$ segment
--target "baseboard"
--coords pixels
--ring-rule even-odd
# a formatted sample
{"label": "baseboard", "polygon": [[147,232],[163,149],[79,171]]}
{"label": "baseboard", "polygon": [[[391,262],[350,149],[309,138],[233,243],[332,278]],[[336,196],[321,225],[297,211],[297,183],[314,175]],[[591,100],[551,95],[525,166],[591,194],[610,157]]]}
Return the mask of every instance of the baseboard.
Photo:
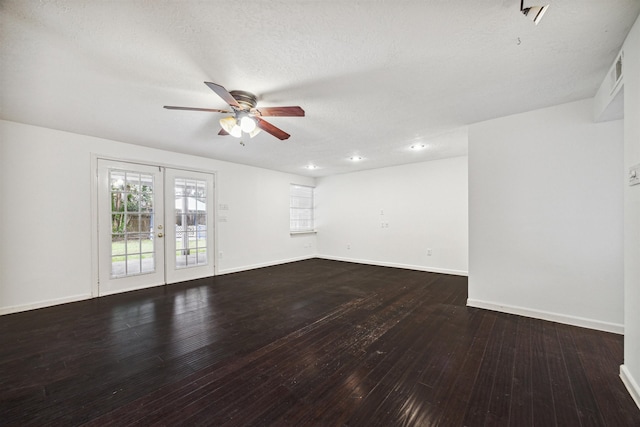
{"label": "baseboard", "polygon": [[147,289],[151,289],[171,284],[161,282],[159,283],[148,284],[112,291],[104,291],[104,290],[100,292],[99,297],[103,297],[138,291]]}
{"label": "baseboard", "polygon": [[[0,307],[0,315],[6,315],[31,310],[49,307],[57,305],[85,300],[93,298],[91,293],[74,296],[42,301],[16,306]],[[315,254],[306,256],[257,264],[217,271],[216,274],[225,274],[282,264],[298,261],[316,258]],[[146,289],[157,286],[161,286],[164,284],[158,284],[150,287],[146,286],[139,288],[128,289],[124,292]],[[122,293],[122,291],[117,291],[113,292],[105,292],[99,296],[105,296]]]}
{"label": "baseboard", "polygon": [[631,374],[626,366],[624,364],[620,366],[620,377],[622,381],[632,397],[638,407],[640,408],[640,387]]}
{"label": "baseboard", "polygon": [[377,261],[362,259],[358,259],[325,255],[317,255],[316,258],[338,261],[350,262],[354,263],[379,266],[389,267],[413,270],[461,276],[468,276],[468,271],[456,270],[433,267],[414,265],[397,263]]}
{"label": "baseboard", "polygon": [[294,262],[317,258],[317,255],[308,255],[304,256],[281,260],[272,261],[261,263],[226,269],[221,269],[216,271],[216,275],[222,275],[251,270],[261,268],[279,265]]}
{"label": "baseboard", "polygon": [[74,302],[90,299],[92,298],[91,294],[83,294],[74,296],[49,300],[41,301],[33,303],[23,305],[3,307],[0,307],[0,315],[4,315],[48,307],[58,305]]}
{"label": "baseboard", "polygon": [[472,299],[467,299],[467,306],[512,314],[570,325],[619,334],[624,334],[624,325],[620,324],[606,322],[585,318],[521,307],[494,303]]}

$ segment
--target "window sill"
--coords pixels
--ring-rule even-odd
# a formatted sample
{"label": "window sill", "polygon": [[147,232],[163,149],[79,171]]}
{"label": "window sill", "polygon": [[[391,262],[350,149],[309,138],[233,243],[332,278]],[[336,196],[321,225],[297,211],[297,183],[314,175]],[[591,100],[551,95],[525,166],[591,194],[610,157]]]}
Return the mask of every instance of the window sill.
{"label": "window sill", "polygon": [[317,230],[309,230],[307,231],[290,231],[290,235],[311,234],[316,234],[317,232]]}

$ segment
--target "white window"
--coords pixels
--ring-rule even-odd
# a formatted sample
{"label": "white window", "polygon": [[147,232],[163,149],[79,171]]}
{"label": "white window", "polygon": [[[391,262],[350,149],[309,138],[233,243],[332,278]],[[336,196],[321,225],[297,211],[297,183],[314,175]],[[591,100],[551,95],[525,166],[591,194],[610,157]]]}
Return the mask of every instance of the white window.
{"label": "white window", "polygon": [[314,231],[314,207],[313,194],[314,188],[312,187],[294,184],[290,184],[290,232],[309,232]]}

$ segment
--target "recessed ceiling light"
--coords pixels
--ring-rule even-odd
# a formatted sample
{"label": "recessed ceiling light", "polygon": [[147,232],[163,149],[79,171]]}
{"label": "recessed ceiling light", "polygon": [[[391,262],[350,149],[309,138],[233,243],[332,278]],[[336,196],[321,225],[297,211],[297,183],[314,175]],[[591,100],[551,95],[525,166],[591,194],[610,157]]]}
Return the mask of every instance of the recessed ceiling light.
{"label": "recessed ceiling light", "polygon": [[364,159],[360,156],[353,156],[349,158],[350,160],[355,162],[363,160]]}
{"label": "recessed ceiling light", "polygon": [[318,168],[318,166],[312,164],[308,164],[310,165],[305,166],[306,169],[313,170]]}
{"label": "recessed ceiling light", "polygon": [[426,145],[424,144],[415,144],[410,146],[410,148],[413,150],[420,150],[426,148]]}

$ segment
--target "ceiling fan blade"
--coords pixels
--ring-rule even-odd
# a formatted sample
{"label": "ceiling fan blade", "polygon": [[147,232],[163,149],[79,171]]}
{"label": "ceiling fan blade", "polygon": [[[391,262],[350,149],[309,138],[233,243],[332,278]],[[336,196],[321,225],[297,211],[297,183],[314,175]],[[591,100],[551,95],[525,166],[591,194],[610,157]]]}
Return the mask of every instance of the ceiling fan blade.
{"label": "ceiling fan blade", "polygon": [[240,109],[242,108],[235,98],[222,86],[211,82],[204,82],[205,84],[231,106]]}
{"label": "ceiling fan blade", "polygon": [[222,129],[222,127],[218,133],[218,135],[223,136],[227,136],[230,134],[224,130],[225,129]]}
{"label": "ceiling fan blade", "polygon": [[218,109],[201,108],[191,107],[169,106],[164,106],[165,109],[178,110],[198,111],[211,112],[228,113],[232,113],[234,112],[226,110]]}
{"label": "ceiling fan blade", "polygon": [[258,117],[254,117],[256,121],[258,127],[264,131],[280,139],[280,140],[284,140],[289,139],[290,135],[268,122]]}
{"label": "ceiling fan blade", "polygon": [[301,107],[297,106],[282,106],[280,107],[266,107],[254,108],[250,112],[257,116],[277,116],[300,117],[305,117],[305,111]]}

